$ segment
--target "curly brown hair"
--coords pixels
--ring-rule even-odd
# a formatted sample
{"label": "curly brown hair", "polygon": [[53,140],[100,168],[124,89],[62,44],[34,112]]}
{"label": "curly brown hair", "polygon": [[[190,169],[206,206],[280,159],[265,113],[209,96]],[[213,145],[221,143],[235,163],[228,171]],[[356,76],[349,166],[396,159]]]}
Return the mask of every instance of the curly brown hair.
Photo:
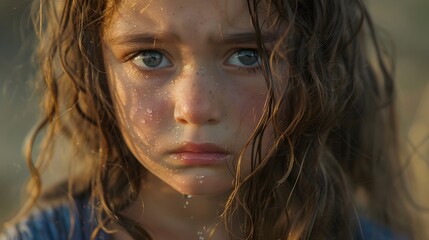
{"label": "curly brown hair", "polygon": [[[412,239],[416,238],[416,225],[408,210],[406,199],[406,186],[400,154],[395,120],[393,66],[388,55],[377,38],[375,29],[362,0],[295,0],[247,0],[261,58],[261,68],[265,78],[269,94],[262,118],[246,148],[252,148],[251,175],[241,176],[240,168],[235,169],[234,187],[221,216],[228,229],[241,229],[248,239],[353,239],[359,231],[359,215],[364,215]],[[102,52],[103,29],[119,1],[73,0],[58,1],[40,0],[35,2],[35,23],[40,42],[37,55],[40,66],[39,88],[43,94],[42,107],[42,120],[31,135],[26,151],[27,161],[31,175],[27,211],[44,196],[50,195],[42,191],[41,172],[61,143],[70,148],[71,165],[79,175],[71,174],[66,192],[70,199],[81,191],[90,192],[93,205],[100,203],[95,208],[100,225],[94,232],[93,239],[100,229],[108,227],[105,223],[115,221],[135,239],[150,239],[149,234],[137,224],[120,213],[135,201],[141,188],[141,179],[147,171],[132,154],[125,143],[117,123],[104,67]],[[274,126],[275,142],[266,156],[262,154],[262,139],[267,126]],[[270,52],[260,36],[262,27],[276,30],[278,37]],[[36,165],[33,160],[34,144],[40,134],[44,137]],[[263,4],[268,7],[268,22],[261,22],[258,9]],[[241,226],[235,226],[233,219],[240,219]]]}

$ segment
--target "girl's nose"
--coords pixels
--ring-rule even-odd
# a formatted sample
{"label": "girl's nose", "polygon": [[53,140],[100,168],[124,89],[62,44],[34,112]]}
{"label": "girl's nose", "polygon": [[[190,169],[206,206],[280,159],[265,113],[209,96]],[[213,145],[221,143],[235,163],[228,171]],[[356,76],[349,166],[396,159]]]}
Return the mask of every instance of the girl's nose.
{"label": "girl's nose", "polygon": [[217,79],[213,76],[211,76],[203,71],[193,71],[190,73],[184,74],[179,78],[177,79],[174,87],[175,97],[174,117],[177,122],[182,124],[197,125],[212,125],[220,123],[223,109],[222,104],[222,97],[218,87]]}

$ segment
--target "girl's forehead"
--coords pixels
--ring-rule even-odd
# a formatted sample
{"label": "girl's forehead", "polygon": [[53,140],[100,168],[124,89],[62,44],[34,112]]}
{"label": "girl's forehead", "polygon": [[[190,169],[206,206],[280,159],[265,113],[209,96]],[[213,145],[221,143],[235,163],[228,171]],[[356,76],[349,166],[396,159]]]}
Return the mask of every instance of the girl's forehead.
{"label": "girl's forehead", "polygon": [[215,31],[220,34],[225,34],[229,32],[235,32],[240,31],[244,32],[252,30],[251,17],[245,0],[144,0],[121,0],[115,9],[109,23],[105,28],[105,36],[118,36],[136,30],[150,32],[171,32],[183,34],[187,36],[195,34],[203,34]]}
{"label": "girl's forehead", "polygon": [[138,14],[143,15],[147,15],[158,14],[162,12],[173,13],[174,16],[175,11],[190,13],[216,12],[219,14],[230,17],[238,16],[242,12],[247,12],[247,0],[121,0],[119,4],[119,8],[126,11],[131,11]]}

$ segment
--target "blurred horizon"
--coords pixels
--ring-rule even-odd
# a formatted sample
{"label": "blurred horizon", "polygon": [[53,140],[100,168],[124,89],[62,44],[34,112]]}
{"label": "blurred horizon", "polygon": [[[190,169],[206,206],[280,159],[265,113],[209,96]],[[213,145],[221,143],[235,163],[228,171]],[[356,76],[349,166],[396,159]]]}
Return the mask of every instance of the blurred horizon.
{"label": "blurred horizon", "polygon": [[[22,185],[29,174],[21,150],[25,137],[37,120],[37,97],[33,92],[31,81],[31,77],[34,72],[34,68],[31,63],[31,55],[34,37],[29,17],[31,0],[1,0],[0,5],[0,72],[1,76],[0,81],[0,189],[2,196],[0,200],[0,224],[17,212],[21,201]],[[415,195],[418,202],[429,207],[427,202],[429,189],[424,183],[428,182],[429,164],[429,101],[429,32],[427,28],[429,21],[429,1],[413,0],[406,1],[394,0],[379,0],[375,1],[366,1],[374,21],[379,28],[387,32],[388,38],[394,42],[396,57],[396,76],[399,116],[399,123],[405,144],[420,146],[412,158],[412,166],[416,173],[414,177],[417,182]],[[429,212],[425,217],[429,220]]]}

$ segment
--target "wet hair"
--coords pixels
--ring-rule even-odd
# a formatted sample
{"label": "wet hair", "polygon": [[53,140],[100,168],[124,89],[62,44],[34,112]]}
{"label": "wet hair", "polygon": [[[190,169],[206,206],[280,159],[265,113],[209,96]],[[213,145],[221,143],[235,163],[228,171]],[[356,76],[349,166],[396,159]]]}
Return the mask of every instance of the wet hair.
{"label": "wet hair", "polygon": [[[268,90],[267,102],[261,120],[245,148],[252,148],[251,173],[243,177],[240,170],[241,158],[237,159],[234,187],[221,216],[233,239],[238,230],[247,239],[353,239],[360,228],[359,216],[366,216],[398,233],[414,238],[416,224],[409,212],[406,200],[406,185],[399,151],[394,102],[395,93],[392,75],[393,65],[378,39],[372,22],[362,0],[294,0],[246,0],[256,34],[261,66]],[[141,188],[141,181],[147,171],[132,154],[125,143],[115,116],[102,56],[103,27],[107,25],[119,1],[74,0],[56,1],[39,0],[35,2],[35,24],[40,43],[36,54],[40,66],[38,87],[43,97],[41,103],[42,119],[30,136],[26,153],[30,173],[28,210],[42,198],[48,198],[52,193],[42,191],[42,171],[62,145],[68,146],[71,172],[67,184],[67,196],[71,199],[82,191],[90,192],[99,225],[93,235],[114,221],[136,239],[150,239],[149,234],[135,222],[120,213],[135,201]],[[267,128],[273,128],[275,140],[267,155],[262,155],[262,139]],[[277,41],[269,46],[261,40],[261,28],[277,32]],[[42,137],[37,163],[33,163],[33,154],[38,135]],[[266,8],[263,14],[258,10],[262,6]],[[238,218],[240,225],[235,225]]]}

